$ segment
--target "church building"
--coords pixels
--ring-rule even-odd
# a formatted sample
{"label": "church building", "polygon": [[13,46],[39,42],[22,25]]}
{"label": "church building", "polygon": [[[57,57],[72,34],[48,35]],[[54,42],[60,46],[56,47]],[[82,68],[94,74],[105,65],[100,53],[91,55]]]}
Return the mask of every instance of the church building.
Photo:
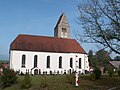
{"label": "church building", "polygon": [[87,54],[85,51],[75,39],[71,39],[70,36],[70,27],[68,23],[67,19],[64,13],[59,17],[59,19],[54,29],[54,37],[44,36],[29,35],[23,34],[18,35],[12,43],[11,42],[10,49],[10,68],[14,69],[15,71],[19,71],[19,73],[24,73],[28,72],[30,74],[35,74],[33,75],[42,74],[69,74],[77,70],[75,69],[78,68],[77,71],[80,73],[85,73],[85,71],[89,71],[89,64]]}

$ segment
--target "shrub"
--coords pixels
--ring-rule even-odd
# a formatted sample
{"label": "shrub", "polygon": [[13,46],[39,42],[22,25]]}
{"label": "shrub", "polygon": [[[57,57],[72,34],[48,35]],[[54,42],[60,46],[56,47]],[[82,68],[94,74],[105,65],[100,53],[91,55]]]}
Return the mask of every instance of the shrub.
{"label": "shrub", "polygon": [[120,71],[119,69],[118,74],[120,77]]}
{"label": "shrub", "polygon": [[68,83],[73,84],[74,86],[75,82],[75,74],[73,73],[71,74],[66,76],[66,77],[68,81]]}
{"label": "shrub", "polygon": [[101,75],[101,71],[97,68],[93,70],[93,72],[95,75],[95,79],[99,79]]}
{"label": "shrub", "polygon": [[96,78],[96,77],[95,73],[91,73],[90,76],[90,77],[91,80],[95,80]]}
{"label": "shrub", "polygon": [[21,88],[26,89],[30,87],[31,87],[31,79],[29,74],[27,72],[24,76],[24,79],[21,83]]}
{"label": "shrub", "polygon": [[17,77],[15,71],[11,69],[7,68],[3,68],[3,72],[1,76],[1,82],[2,88],[4,88],[10,86],[16,82],[17,81]]}
{"label": "shrub", "polygon": [[113,77],[114,73],[113,70],[109,70],[108,73],[110,77]]}

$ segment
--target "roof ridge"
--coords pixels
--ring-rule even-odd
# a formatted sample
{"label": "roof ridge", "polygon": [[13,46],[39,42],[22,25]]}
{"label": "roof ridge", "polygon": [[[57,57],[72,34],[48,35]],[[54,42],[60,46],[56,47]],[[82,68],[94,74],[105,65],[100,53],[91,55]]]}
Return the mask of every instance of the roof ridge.
{"label": "roof ridge", "polygon": [[67,38],[58,37],[46,36],[41,36],[37,35],[25,34],[20,34],[16,37],[23,36],[28,36],[35,37],[39,37],[50,38],[59,39],[63,39],[66,40],[64,39],[69,40],[73,40],[77,41],[75,39]]}

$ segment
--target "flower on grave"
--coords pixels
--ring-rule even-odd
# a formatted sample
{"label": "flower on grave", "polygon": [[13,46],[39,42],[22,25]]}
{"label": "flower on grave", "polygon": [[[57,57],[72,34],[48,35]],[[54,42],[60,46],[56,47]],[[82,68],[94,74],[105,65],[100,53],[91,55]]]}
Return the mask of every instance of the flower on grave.
{"label": "flower on grave", "polygon": [[80,80],[77,80],[78,85],[80,82]]}

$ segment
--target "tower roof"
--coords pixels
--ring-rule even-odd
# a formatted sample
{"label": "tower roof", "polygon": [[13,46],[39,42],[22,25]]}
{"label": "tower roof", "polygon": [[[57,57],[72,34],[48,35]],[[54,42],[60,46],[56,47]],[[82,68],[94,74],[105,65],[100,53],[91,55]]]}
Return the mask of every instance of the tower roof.
{"label": "tower roof", "polygon": [[69,26],[67,19],[64,13],[62,13],[58,20],[58,21],[55,27],[55,28],[59,27],[57,26],[61,24],[60,23],[63,21],[63,17],[67,22],[68,26]]}
{"label": "tower roof", "polygon": [[15,40],[11,43],[10,48],[10,50],[26,51],[31,51],[46,52],[50,52],[65,53],[87,53],[84,50],[75,39],[73,39],[59,38],[44,36],[40,36],[28,35],[20,34],[22,35],[18,35]]}

